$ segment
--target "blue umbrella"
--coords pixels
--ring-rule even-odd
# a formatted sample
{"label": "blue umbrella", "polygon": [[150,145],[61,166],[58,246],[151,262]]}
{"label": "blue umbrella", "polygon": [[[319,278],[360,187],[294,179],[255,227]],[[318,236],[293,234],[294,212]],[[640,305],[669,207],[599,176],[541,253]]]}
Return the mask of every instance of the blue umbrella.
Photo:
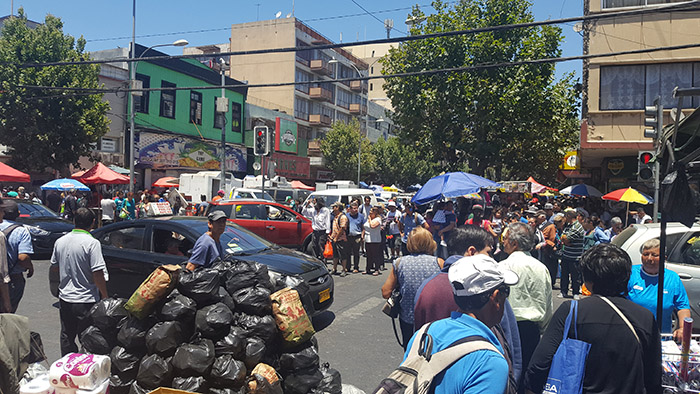
{"label": "blue umbrella", "polygon": [[591,197],[601,197],[602,193],[594,187],[586,184],[576,184],[560,190],[561,194],[582,196]]}
{"label": "blue umbrella", "polygon": [[481,188],[492,187],[501,187],[501,185],[485,178],[476,175],[463,172],[454,172],[440,175],[430,179],[425,184],[413,197],[412,202],[420,205],[439,200],[442,198],[452,198],[478,192]]}
{"label": "blue umbrella", "polygon": [[57,190],[64,191],[73,189],[81,191],[90,191],[90,188],[78,181],[73,179],[65,178],[60,179],[56,179],[46,183],[40,187],[43,190]]}

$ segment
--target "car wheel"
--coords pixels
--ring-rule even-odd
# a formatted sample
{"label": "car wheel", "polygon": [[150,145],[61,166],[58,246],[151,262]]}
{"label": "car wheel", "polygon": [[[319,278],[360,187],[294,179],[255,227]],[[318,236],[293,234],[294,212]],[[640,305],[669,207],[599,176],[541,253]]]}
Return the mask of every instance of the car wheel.
{"label": "car wheel", "polygon": [[303,249],[301,250],[306,254],[311,256],[315,256],[313,250],[313,246],[311,241],[311,237],[310,236],[305,240]]}

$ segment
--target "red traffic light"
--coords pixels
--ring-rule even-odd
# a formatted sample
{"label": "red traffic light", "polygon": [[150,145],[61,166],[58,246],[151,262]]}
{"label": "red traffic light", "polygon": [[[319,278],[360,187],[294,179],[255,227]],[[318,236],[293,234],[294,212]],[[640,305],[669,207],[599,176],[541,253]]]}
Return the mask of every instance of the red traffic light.
{"label": "red traffic light", "polygon": [[645,152],[640,154],[639,159],[641,164],[650,164],[648,163],[652,160],[653,156],[652,154],[648,152]]}

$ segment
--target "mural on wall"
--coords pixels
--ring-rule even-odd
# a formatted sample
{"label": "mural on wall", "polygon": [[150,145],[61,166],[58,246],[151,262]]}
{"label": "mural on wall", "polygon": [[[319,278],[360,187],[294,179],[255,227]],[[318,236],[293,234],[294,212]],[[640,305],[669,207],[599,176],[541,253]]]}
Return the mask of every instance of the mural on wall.
{"label": "mural on wall", "polygon": [[[137,166],[141,168],[191,168],[201,170],[219,170],[220,146],[215,144],[178,136],[143,132],[135,135],[138,161]],[[226,170],[234,172],[246,172],[246,148],[226,145]]]}

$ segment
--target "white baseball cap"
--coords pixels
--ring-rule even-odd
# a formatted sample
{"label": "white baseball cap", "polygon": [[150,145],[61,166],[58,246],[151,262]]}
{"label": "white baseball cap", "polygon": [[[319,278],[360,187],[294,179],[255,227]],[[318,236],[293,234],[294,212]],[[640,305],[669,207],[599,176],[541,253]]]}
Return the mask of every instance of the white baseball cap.
{"label": "white baseball cap", "polygon": [[392,200],[390,201],[389,201],[387,205],[389,206],[387,207],[393,207],[391,206],[395,207],[397,206],[395,202]]}
{"label": "white baseball cap", "polygon": [[517,284],[519,279],[516,273],[501,266],[493,259],[487,255],[480,254],[472,256],[467,256],[460,259],[449,267],[448,276],[453,292],[454,296],[471,296],[485,293],[498,287],[503,284],[511,286]]}

